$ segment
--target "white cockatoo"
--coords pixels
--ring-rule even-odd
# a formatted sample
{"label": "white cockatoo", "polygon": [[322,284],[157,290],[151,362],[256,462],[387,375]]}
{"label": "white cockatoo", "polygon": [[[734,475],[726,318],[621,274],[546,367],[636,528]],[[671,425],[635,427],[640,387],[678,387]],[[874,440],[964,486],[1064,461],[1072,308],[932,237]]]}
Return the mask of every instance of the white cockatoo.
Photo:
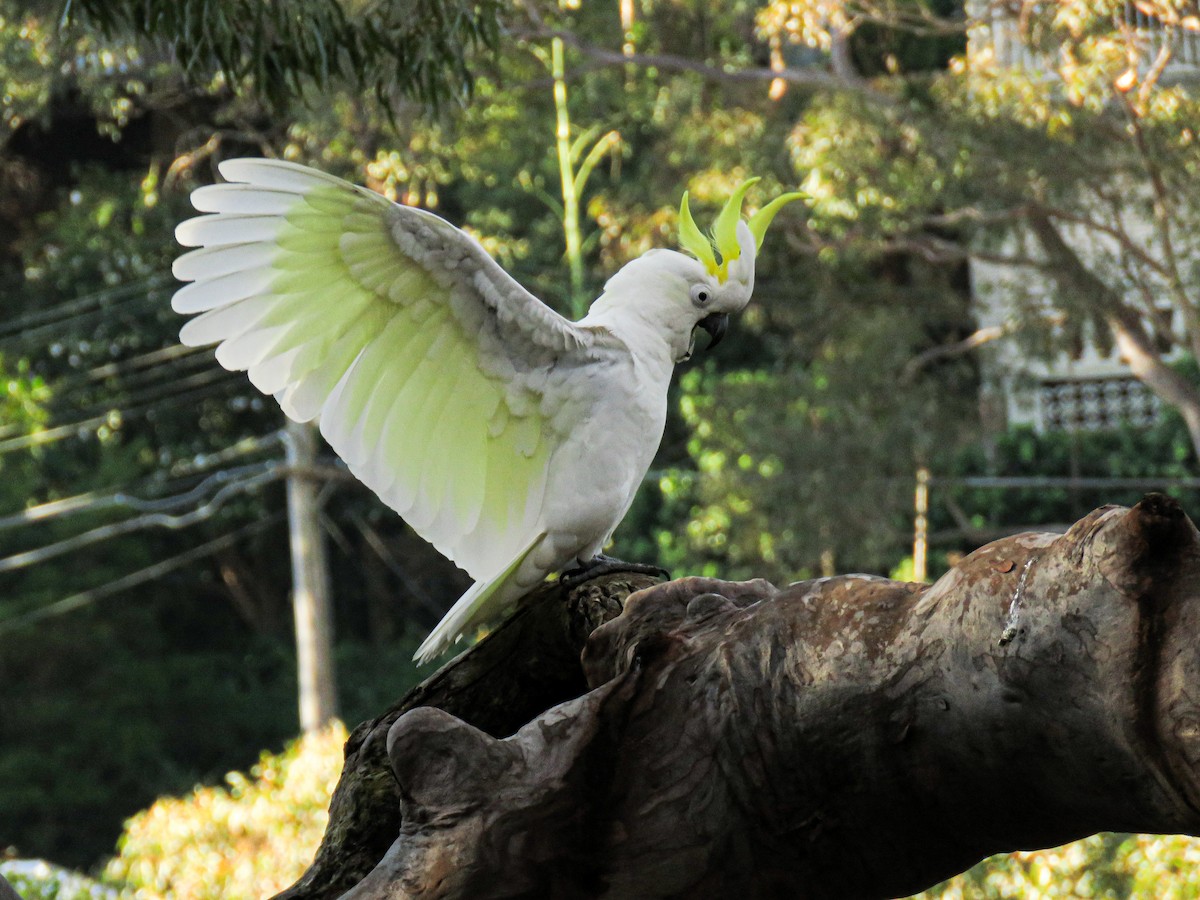
{"label": "white cockatoo", "polygon": [[785,194],[743,222],[740,208],[752,178],[736,190],[715,222],[712,245],[692,220],[685,193],[681,207],[681,243],[695,258],[669,250],[652,250],[617,271],[584,318],[573,323],[550,309],[508,275],[475,239],[432,213],[391,202],[378,194],[302,165],[265,159],[236,159],[219,165],[226,183],[197,188],[191,202],[202,215],[179,224],[177,240],[192,249],[174,262],[174,276],[189,283],[175,294],[171,306],[181,314],[197,314],[182,327],[180,341],[189,346],[217,345],[216,358],[227,369],[244,371],[296,421],[319,420],[321,432],[352,472],[435,547],[477,579],[420,646],[417,659],[432,660],[475,626],[493,623],[547,575],[593,562],[629,508],[662,438],[672,369],[690,354],[697,325],[710,333],[714,345],[725,332],[729,314],[745,308],[753,290],[755,254],[776,211],[799,194]]}

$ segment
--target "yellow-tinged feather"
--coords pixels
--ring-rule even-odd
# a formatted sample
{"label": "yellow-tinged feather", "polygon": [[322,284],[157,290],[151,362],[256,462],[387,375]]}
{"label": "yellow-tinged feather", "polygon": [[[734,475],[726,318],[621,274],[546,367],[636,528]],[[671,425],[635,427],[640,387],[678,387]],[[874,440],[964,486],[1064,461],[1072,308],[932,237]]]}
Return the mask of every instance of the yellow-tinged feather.
{"label": "yellow-tinged feather", "polygon": [[420,333],[403,314],[397,314],[386,330],[376,341],[379,351],[371,361],[364,360],[365,365],[378,370],[367,377],[375,382],[376,387],[366,407],[357,414],[353,429],[349,436],[346,452],[347,461],[357,465],[367,463],[380,446],[385,425],[399,398],[401,391],[422,359],[418,342]]}
{"label": "yellow-tinged feather", "polygon": [[534,537],[496,577],[476,583],[456,604],[419,647],[415,658],[421,663],[426,663],[446,650],[461,636],[464,629],[473,623],[490,621],[504,613],[504,608],[491,608],[491,602],[496,593],[504,588],[527,558],[532,554],[545,538],[546,534],[540,533]]}
{"label": "yellow-tinged feather", "polygon": [[[397,358],[397,350],[409,346],[419,352],[419,335],[413,334],[403,314],[396,314],[387,324],[385,329],[369,343],[339,388],[336,405],[328,420],[323,416],[322,428],[333,445],[351,465],[365,464],[377,447],[368,440],[361,445],[353,439],[355,428],[375,400],[382,398],[377,388],[388,367],[397,363],[404,365],[407,358],[403,353]],[[382,395],[383,402],[388,405],[398,400],[395,392],[389,395]],[[398,377],[394,383],[399,387],[402,382]]]}
{"label": "yellow-tinged feather", "polygon": [[[417,529],[416,521],[423,521],[420,492],[420,480],[425,459],[424,452],[428,450],[429,424],[424,417],[430,396],[437,389],[438,381],[427,377],[427,372],[419,370],[403,391],[408,397],[406,402],[397,402],[389,416],[379,445],[369,464],[379,481],[377,488],[395,510]],[[414,384],[423,385],[423,390],[411,390]]]}
{"label": "yellow-tinged feather", "polygon": [[510,413],[507,403],[499,403],[492,415],[488,420],[487,427],[487,433],[489,437],[496,438],[500,436],[506,428],[508,424]]}
{"label": "yellow-tinged feather", "polygon": [[[300,229],[283,226],[283,229],[276,240],[277,245],[285,250],[300,254],[320,254],[330,251],[332,242],[330,234],[305,231]],[[332,249],[337,249],[335,244]]]}
{"label": "yellow-tinged feather", "polygon": [[[423,405],[437,385],[443,367],[431,365],[423,354],[419,362],[397,394],[380,439],[369,465],[386,473],[381,479],[379,490],[388,492],[398,482],[405,481],[407,490],[407,504],[411,504],[416,487],[415,480],[419,471],[413,461],[419,458],[419,444],[426,437],[427,427],[421,419]],[[421,327],[421,342],[444,340],[444,334],[454,328],[442,316],[429,318]]]}
{"label": "yellow-tinged feather", "polygon": [[440,531],[447,529],[459,534],[471,531],[478,519],[483,501],[484,479],[486,472],[486,431],[479,425],[487,420],[500,400],[498,386],[492,383],[475,366],[465,367],[455,391],[442,412],[435,444],[446,448],[446,467],[448,474],[447,501],[433,527]]}
{"label": "yellow-tinged feather", "polygon": [[319,268],[330,267],[336,267],[345,274],[346,270],[344,261],[336,244],[325,244],[320,247],[316,247],[305,252],[300,252],[287,250],[281,251],[272,264],[273,269],[283,271],[307,271]]}
{"label": "yellow-tinged feather", "polygon": [[698,228],[691,214],[689,206],[689,194],[685,191],[681,201],[680,214],[680,244],[686,250],[694,255],[706,268],[710,274],[715,274],[719,271],[711,243]]}
{"label": "yellow-tinged feather", "polygon": [[349,272],[357,282],[380,298],[385,298],[389,287],[395,276],[394,265],[388,257],[383,256],[366,263],[360,263],[350,266]]}
{"label": "yellow-tinged feather", "polygon": [[318,263],[309,266],[280,271],[270,285],[271,292],[279,295],[303,293],[315,301],[320,301],[319,292],[336,286],[341,294],[347,286],[347,274],[344,266],[333,263]]}
{"label": "yellow-tinged feather", "polygon": [[320,366],[304,376],[294,385],[277,395],[287,414],[302,421],[309,421],[320,414],[322,405],[369,341],[384,330],[394,311],[384,307],[373,306],[368,308],[334,344]]}
{"label": "yellow-tinged feather", "polygon": [[380,230],[370,232],[350,232],[342,234],[336,243],[347,265],[353,268],[354,266],[373,263],[381,258],[390,259],[395,266],[397,251],[389,236]]}
{"label": "yellow-tinged feather", "polygon": [[766,231],[778,211],[786,204],[805,197],[803,192],[789,192],[773,200],[748,219],[748,225],[755,239],[757,248],[761,248]]}
{"label": "yellow-tinged feather", "polygon": [[378,234],[385,225],[382,212],[375,204],[368,204],[360,202],[354,209],[347,214],[341,224],[345,231],[357,234]]}
{"label": "yellow-tinged feather", "polygon": [[426,296],[440,290],[434,281],[422,270],[415,265],[409,264],[395,274],[387,292],[388,299],[396,303],[406,303],[412,306],[414,316],[418,316],[418,308],[420,319],[425,317],[434,304]]}
{"label": "yellow-tinged feather", "polygon": [[346,191],[342,186],[324,186],[310,190],[303,195],[303,202],[317,212],[330,216],[342,217],[349,214],[357,204],[363,202],[365,198],[355,192]]}
{"label": "yellow-tinged feather", "polygon": [[456,476],[451,464],[456,454],[450,441],[456,424],[447,413],[454,402],[456,391],[460,390],[467,373],[464,365],[440,373],[417,415],[417,424],[425,433],[425,440],[420,448],[420,458],[416,470],[419,474],[417,500],[412,509],[414,529],[429,528],[437,518],[448,498],[451,480]]}
{"label": "yellow-tinged feather", "polygon": [[761,179],[756,177],[745,180],[734,191],[727,200],[714,223],[713,233],[717,251],[721,254],[721,263],[720,270],[723,282],[729,261],[739,258],[740,252],[736,232],[738,223],[741,219],[741,210],[745,195],[749,188]]}
{"label": "yellow-tinged feather", "polygon": [[308,318],[306,331],[300,331],[290,349],[277,351],[248,372],[254,384],[265,393],[276,393],[319,367],[328,357],[333,346],[358,320],[369,308],[369,298],[362,296],[360,292],[344,291],[344,298],[330,297],[330,303],[323,309],[318,308]]}
{"label": "yellow-tinged feather", "polygon": [[464,401],[457,415],[457,433],[454,445],[458,450],[459,466],[453,470],[453,505],[446,511],[454,516],[453,526],[460,535],[473,531],[481,515],[484,501],[487,462],[486,458],[488,438],[485,430],[479,424],[487,421],[496,407],[502,403],[500,386],[492,382],[476,369],[470,373],[462,391]]}
{"label": "yellow-tinged feather", "polygon": [[408,303],[407,308],[414,321],[419,323],[424,321],[429,317],[437,310],[442,308],[440,304],[436,303],[427,295]]}

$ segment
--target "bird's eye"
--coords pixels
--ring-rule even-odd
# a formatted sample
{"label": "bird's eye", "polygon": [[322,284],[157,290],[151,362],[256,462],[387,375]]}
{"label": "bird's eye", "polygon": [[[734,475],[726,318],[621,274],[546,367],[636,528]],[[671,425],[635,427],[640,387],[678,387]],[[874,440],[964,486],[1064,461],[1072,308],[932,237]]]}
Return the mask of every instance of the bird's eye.
{"label": "bird's eye", "polygon": [[711,291],[704,285],[694,285],[691,289],[691,298],[693,302],[698,305],[702,305],[710,299],[711,295]]}

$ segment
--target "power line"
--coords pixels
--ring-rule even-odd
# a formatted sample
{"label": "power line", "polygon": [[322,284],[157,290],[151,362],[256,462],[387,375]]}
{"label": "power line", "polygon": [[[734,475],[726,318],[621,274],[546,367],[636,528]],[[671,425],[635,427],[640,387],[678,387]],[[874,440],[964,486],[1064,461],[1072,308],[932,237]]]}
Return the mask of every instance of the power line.
{"label": "power line", "polygon": [[283,430],[279,429],[265,435],[244,438],[224,449],[210,453],[195,454],[189,459],[178,461],[170,466],[169,473],[172,477],[178,477],[209,469],[224,462],[262,449],[282,441]]}
{"label": "power line", "polygon": [[33,623],[74,610],[124,590],[158,578],[193,561],[230,546],[243,538],[266,529],[285,518],[283,513],[275,513],[267,518],[250,524],[178,555],[127,575],[101,586],[72,595],[42,608],[0,620],[0,634],[4,634]]}
{"label": "power line", "polygon": [[[25,314],[0,325],[0,340],[6,342],[10,336],[30,331],[39,331],[103,311],[110,307],[102,305],[109,301],[118,301],[140,295],[140,299],[149,299],[148,292],[167,285],[170,280],[166,275],[155,275],[141,280],[94,292],[50,307]],[[87,311],[87,307],[100,304],[101,309]]]}
{"label": "power line", "polygon": [[46,334],[52,336],[67,327],[77,327],[84,320],[100,315],[110,314],[120,308],[120,312],[125,312],[127,307],[133,307],[150,302],[159,302],[151,295],[139,295],[123,302],[111,304],[77,314],[71,317],[42,325],[24,328],[19,332],[0,336],[0,350],[9,350],[20,351],[33,343],[47,340]]}
{"label": "power line", "polygon": [[210,347],[192,347],[176,343],[162,348],[95,367],[84,374],[86,381],[98,381],[121,374],[132,369],[157,366],[163,363],[202,354],[206,351],[212,352]]}
{"label": "power line", "polygon": [[[114,409],[97,416],[26,435],[5,440],[0,440],[0,455],[19,450],[55,442],[76,435],[81,432],[109,422],[112,416],[116,415],[123,420],[135,418],[159,406],[157,401],[142,406],[125,409]],[[160,400],[181,401],[184,395],[199,391],[196,395],[185,398],[194,401],[219,393],[223,389],[242,382],[241,378],[234,377],[237,373],[223,373],[227,376],[226,380],[215,382],[217,389],[204,391],[199,389],[210,385],[204,385],[173,395],[164,395]]]}
{"label": "power line", "polygon": [[[183,377],[174,371],[162,377],[162,371],[156,370],[140,374],[152,376],[143,384],[125,385],[143,389],[141,393],[133,393],[121,402],[128,405],[151,403],[171,396],[180,389],[214,383],[235,374],[218,367],[203,365],[197,371]],[[70,411],[73,416],[110,415],[114,409],[112,403],[92,403],[83,409],[77,408]],[[0,428],[0,438],[19,433],[23,426],[14,424]],[[79,387],[78,383],[73,384],[69,381],[56,385],[56,389]],[[187,365],[194,360],[208,362],[202,357],[181,360],[180,365]],[[157,390],[169,385],[171,389],[164,392]],[[51,420],[49,427],[56,427],[55,422]]]}
{"label": "power line", "polygon": [[[31,525],[40,522],[118,507],[124,507],[142,513],[160,512],[181,507],[201,499],[213,488],[245,475],[257,472],[276,462],[268,461],[218,471],[182,493],[159,498],[143,498],[120,491],[104,494],[90,492],[38,505],[0,518],[0,530]],[[147,486],[153,479],[148,479],[138,484]]]}
{"label": "power line", "polygon": [[[283,476],[282,468],[273,461],[258,466],[262,471],[255,475],[225,485],[207,502],[185,514],[175,516],[160,512],[153,512],[89,530],[46,546],[0,558],[0,573],[23,568],[53,559],[95,543],[154,527],[176,530],[191,526],[211,517],[233,496],[254,490]],[[179,498],[164,498],[164,502],[173,502]]]}
{"label": "power line", "polygon": [[[127,377],[122,380],[121,387],[127,389],[132,386],[140,386],[143,381],[156,379],[166,370],[171,373],[177,366],[189,366],[198,361],[213,362],[212,347],[194,348],[175,343],[155,350],[96,366],[82,373],[67,373],[59,377],[51,386],[52,391],[57,394],[128,373]],[[11,431],[14,425],[1,430]]]}
{"label": "power line", "polygon": [[[176,395],[205,386],[236,378],[240,382],[245,382],[237,372],[230,372],[222,368],[205,366],[198,371],[182,377],[173,377],[142,386],[143,391],[132,393],[122,402],[129,407],[151,406],[161,401],[173,399]],[[107,408],[111,408],[111,404],[94,404],[91,408],[78,411],[84,415],[93,410],[97,412]],[[163,391],[163,387],[169,388]]]}
{"label": "power line", "polygon": [[373,552],[405,587],[412,596],[428,610],[440,617],[446,612],[405,569],[393,555],[379,534],[358,512],[354,511],[350,515],[351,522],[356,526]]}
{"label": "power line", "polygon": [[[116,388],[123,391],[169,383],[183,371],[198,367],[221,369],[209,348],[209,353],[180,354],[153,365],[133,366],[126,368],[111,365],[100,368],[111,369],[111,373],[98,377],[90,377],[90,372],[81,376],[67,375],[55,382],[53,389],[60,392],[82,388],[109,379],[119,379]],[[112,390],[105,384],[102,389]]]}

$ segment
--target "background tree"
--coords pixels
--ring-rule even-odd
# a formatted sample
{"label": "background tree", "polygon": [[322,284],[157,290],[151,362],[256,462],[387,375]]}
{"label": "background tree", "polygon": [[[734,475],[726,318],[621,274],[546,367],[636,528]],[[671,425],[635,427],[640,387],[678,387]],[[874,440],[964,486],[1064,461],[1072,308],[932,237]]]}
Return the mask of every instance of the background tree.
{"label": "background tree", "polygon": [[[1181,353],[1195,357],[1200,331],[1197,311],[1198,210],[1191,187],[1200,168],[1200,149],[1193,130],[1200,110],[1186,73],[1194,70],[1194,38],[1200,27],[1194,4],[1180,0],[1128,4],[1123,2],[993,5],[922,3],[891,5],[847,2],[772,3],[759,14],[760,27],[774,39],[827,47],[838,34],[850,44],[858,71],[872,75],[872,91],[842,92],[821,98],[806,111],[794,135],[796,161],[815,200],[821,248],[832,253],[895,249],[943,262],[966,261],[1000,267],[1004,297],[992,298],[1007,311],[1008,325],[982,334],[968,347],[1015,332],[1028,351],[1079,351],[1086,341],[1107,349],[1115,342],[1134,375],[1185,419],[1194,447],[1200,450],[1200,387],[1169,364]],[[972,33],[975,50],[928,74],[910,70],[895,42],[878,39],[884,33],[925,35],[925,45]]]}

